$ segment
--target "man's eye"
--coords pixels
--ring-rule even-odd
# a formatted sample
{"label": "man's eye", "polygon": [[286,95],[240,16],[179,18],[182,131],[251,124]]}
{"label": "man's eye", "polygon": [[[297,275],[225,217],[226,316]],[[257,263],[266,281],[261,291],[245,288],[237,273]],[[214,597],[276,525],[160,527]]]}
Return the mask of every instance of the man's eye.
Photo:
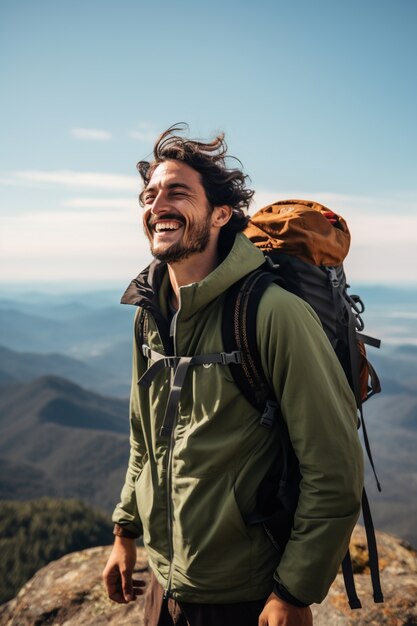
{"label": "man's eye", "polygon": [[148,195],[147,194],[144,198],[145,205],[146,204],[153,202],[154,196]]}

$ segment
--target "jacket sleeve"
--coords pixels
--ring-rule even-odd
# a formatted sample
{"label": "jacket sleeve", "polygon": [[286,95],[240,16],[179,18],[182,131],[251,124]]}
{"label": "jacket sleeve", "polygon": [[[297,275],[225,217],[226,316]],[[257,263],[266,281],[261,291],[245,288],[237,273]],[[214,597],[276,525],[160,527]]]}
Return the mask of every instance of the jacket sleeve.
{"label": "jacket sleeve", "polygon": [[357,412],[354,398],[342,368],[313,310],[301,299],[274,285],[264,295],[258,309],[257,331],[264,369],[269,375],[277,396],[295,453],[299,461],[301,477],[299,501],[295,514],[292,532],[275,574],[275,581],[301,602],[307,604],[321,602],[327,594],[349,545],[350,536],[359,515],[363,485],[363,454],[357,430]]}
{"label": "jacket sleeve", "polygon": [[[133,346],[133,355],[132,378],[130,401],[130,453],[127,471],[119,502],[113,513],[112,520],[116,525],[115,534],[138,537],[142,534],[142,527],[138,512],[136,503],[135,484],[142,470],[146,456],[146,448],[141,425],[138,380],[146,368],[145,362],[137,343],[135,331]],[[137,324],[137,320],[140,310],[138,310],[135,319],[135,330]]]}

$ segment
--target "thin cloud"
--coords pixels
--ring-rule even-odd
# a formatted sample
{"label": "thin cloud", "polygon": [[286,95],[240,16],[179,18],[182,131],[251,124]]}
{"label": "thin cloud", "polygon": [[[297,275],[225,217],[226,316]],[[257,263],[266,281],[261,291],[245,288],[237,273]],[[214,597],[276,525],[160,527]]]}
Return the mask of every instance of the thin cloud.
{"label": "thin cloud", "polygon": [[[101,212],[97,212],[101,198],[80,198],[66,200],[79,205],[60,209],[37,211],[31,213],[11,215],[2,220],[0,255],[0,266],[5,274],[16,280],[37,280],[41,276],[51,278],[58,275],[66,279],[82,277],[91,279],[100,278],[104,274],[113,278],[126,277],[149,262],[150,258],[148,243],[142,231],[141,214],[134,200],[126,202],[127,198],[108,199],[109,205]],[[352,235],[352,245],[345,263],[346,273],[351,283],[417,283],[417,218],[409,215],[396,215],[397,230],[393,231],[392,219],[388,216],[378,219],[366,211],[356,211],[350,215],[346,215]],[[115,207],[110,207],[110,202],[115,202]],[[84,203],[83,210],[76,210]],[[92,203],[88,208],[86,199]]]}
{"label": "thin cloud", "polygon": [[57,279],[68,280],[100,279],[125,281],[150,262],[151,258],[148,245],[137,214],[131,210],[105,212],[99,215],[96,211],[76,212],[72,211],[38,212],[31,215],[20,215],[12,216],[2,221],[0,253],[0,266],[9,279],[24,281]]}
{"label": "thin cloud", "polygon": [[70,170],[56,170],[52,171],[42,170],[26,170],[12,173],[15,179],[24,183],[45,183],[68,187],[132,191],[138,191],[138,176],[133,176],[96,172],[81,172]]}
{"label": "thin cloud", "polygon": [[324,191],[311,191],[303,192],[291,190],[278,191],[260,190],[255,193],[251,213],[278,200],[287,199],[298,199],[313,200],[341,213],[343,216],[353,211],[363,211],[381,214],[385,212],[392,215],[392,212],[406,213],[417,214],[417,193],[384,195],[383,197],[368,195],[360,195],[346,194]]}
{"label": "thin cloud", "polygon": [[153,143],[158,133],[157,132],[150,123],[146,122],[138,122],[138,129],[131,132],[130,135],[132,138],[137,140],[143,143]]}
{"label": "thin cloud", "polygon": [[72,136],[78,139],[86,140],[101,141],[109,141],[112,137],[111,133],[107,131],[103,130],[93,129],[79,128],[75,128],[71,130]]}
{"label": "thin cloud", "polygon": [[137,131],[133,131],[131,134],[132,138],[144,143],[153,143],[155,139],[155,133],[151,131],[141,130]]}
{"label": "thin cloud", "polygon": [[[141,212],[136,204],[139,182],[137,176],[124,176],[94,172],[61,171],[28,171],[15,173],[14,178],[25,184],[55,184],[59,189],[61,206],[54,205],[50,210],[19,212],[15,206],[12,214],[2,219],[0,263],[4,273],[14,280],[36,280],[40,277],[60,276],[67,279],[80,277],[98,279],[104,274],[113,278],[129,276],[133,269],[138,270],[150,261],[149,247],[141,228]],[[407,199],[396,194],[384,198],[315,192],[309,193],[281,191],[275,192],[260,190],[255,197],[258,208],[281,198],[310,198],[327,205],[346,218],[352,235],[351,249],[345,262],[346,273],[351,284],[367,283],[378,284],[417,283],[417,225],[416,197],[411,193]],[[88,197],[89,191],[75,191],[74,198],[63,189],[93,189],[92,197]],[[118,191],[113,199],[106,195],[109,191]]]}
{"label": "thin cloud", "polygon": [[0,186],[13,186],[11,187],[18,186],[22,186],[22,182],[13,178],[0,178]]}
{"label": "thin cloud", "polygon": [[138,203],[137,198],[89,198],[77,197],[66,200],[61,205],[68,208],[83,209],[115,209],[113,210],[122,209],[131,209],[136,207]]}

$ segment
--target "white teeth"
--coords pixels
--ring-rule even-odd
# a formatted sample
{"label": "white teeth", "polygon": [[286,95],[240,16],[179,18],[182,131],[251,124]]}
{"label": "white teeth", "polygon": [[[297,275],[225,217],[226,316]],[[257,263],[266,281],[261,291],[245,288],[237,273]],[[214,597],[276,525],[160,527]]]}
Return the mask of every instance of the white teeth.
{"label": "white teeth", "polygon": [[155,230],[157,233],[166,230],[176,230],[180,228],[180,224],[177,222],[166,221],[162,222],[158,222],[155,226]]}

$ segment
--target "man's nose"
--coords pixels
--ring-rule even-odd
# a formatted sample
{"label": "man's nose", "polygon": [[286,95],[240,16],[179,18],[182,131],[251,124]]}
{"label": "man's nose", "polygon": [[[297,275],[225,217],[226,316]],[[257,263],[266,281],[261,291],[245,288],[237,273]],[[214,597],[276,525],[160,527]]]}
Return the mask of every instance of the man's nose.
{"label": "man's nose", "polygon": [[151,213],[155,215],[161,214],[161,213],[169,211],[169,205],[166,194],[165,194],[161,190],[155,197],[152,203],[151,209]]}

